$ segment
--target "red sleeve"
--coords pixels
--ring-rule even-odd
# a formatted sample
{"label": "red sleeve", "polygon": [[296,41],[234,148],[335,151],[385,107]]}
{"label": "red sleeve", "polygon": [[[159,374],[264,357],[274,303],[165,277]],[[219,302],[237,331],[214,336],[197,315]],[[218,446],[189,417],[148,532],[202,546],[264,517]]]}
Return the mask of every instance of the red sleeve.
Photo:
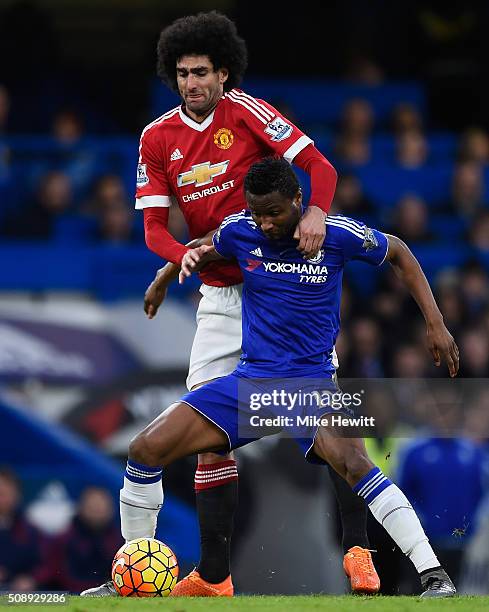
{"label": "red sleeve", "polygon": [[184,245],[178,242],[169,232],[167,228],[168,226],[169,208],[165,207],[151,207],[143,209],[144,218],[145,240],[148,248],[162,258],[179,265],[184,255],[189,249]]}
{"label": "red sleeve", "polygon": [[310,177],[311,187],[311,193],[309,205],[317,206],[326,213],[329,212],[335,191],[337,179],[337,172],[327,159],[315,148],[313,144],[309,144],[293,158],[293,163],[308,173]]}
{"label": "red sleeve", "polygon": [[141,209],[154,206],[163,207],[172,205],[170,197],[172,193],[166,172],[166,160],[164,155],[163,140],[157,124],[144,130],[140,140],[139,157],[137,169],[136,198],[136,208]]}

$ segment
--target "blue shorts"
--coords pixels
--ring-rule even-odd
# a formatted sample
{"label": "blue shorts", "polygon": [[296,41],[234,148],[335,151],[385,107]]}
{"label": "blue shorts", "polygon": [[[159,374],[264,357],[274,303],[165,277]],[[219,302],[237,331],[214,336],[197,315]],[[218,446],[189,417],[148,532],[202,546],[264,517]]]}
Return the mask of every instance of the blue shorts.
{"label": "blue shorts", "polygon": [[343,407],[339,401],[333,399],[339,397],[340,391],[333,377],[334,370],[325,378],[317,378],[259,379],[246,378],[235,372],[227,376],[220,378],[184,395],[181,400],[203,415],[225,433],[228,439],[228,451],[238,448],[269,435],[284,433],[295,439],[302,449],[307,460],[313,463],[326,463],[312,452],[315,438],[318,428],[329,415],[340,414],[344,416],[352,416],[351,411]]}

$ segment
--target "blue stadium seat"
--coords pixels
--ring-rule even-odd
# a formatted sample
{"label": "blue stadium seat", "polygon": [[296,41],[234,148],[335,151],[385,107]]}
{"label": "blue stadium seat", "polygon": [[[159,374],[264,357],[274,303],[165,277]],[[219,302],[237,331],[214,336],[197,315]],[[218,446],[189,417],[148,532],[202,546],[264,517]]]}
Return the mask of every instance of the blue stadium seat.
{"label": "blue stadium seat", "polygon": [[468,228],[468,224],[466,220],[454,215],[431,215],[429,219],[429,228],[435,235],[439,241],[448,242],[460,241],[464,239],[464,235]]}
{"label": "blue stadium seat", "polygon": [[96,235],[97,227],[97,221],[95,217],[83,216],[73,214],[64,215],[58,219],[55,224],[54,235],[53,241],[57,243],[88,243],[92,242]]}
{"label": "blue stadium seat", "polygon": [[402,168],[393,164],[373,162],[365,166],[356,169],[355,173],[361,181],[366,195],[380,208],[393,207],[403,195],[410,193],[419,195],[429,204],[435,206],[445,203],[449,197],[452,167],[450,163],[431,165],[426,165],[420,168],[412,169]]}
{"label": "blue stadium seat", "polygon": [[472,250],[467,246],[458,244],[456,245],[439,242],[441,243],[419,246],[413,246],[412,251],[419,261],[430,283],[434,283],[438,273],[447,268],[454,268],[459,267],[469,260],[472,254]]}

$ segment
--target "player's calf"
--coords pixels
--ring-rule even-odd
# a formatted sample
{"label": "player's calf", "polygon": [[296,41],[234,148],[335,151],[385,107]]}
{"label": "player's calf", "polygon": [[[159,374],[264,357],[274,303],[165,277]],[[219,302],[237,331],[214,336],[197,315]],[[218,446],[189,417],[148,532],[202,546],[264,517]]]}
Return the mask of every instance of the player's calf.
{"label": "player's calf", "polygon": [[[374,516],[415,566],[419,574],[427,596],[445,597],[455,595],[455,588],[442,569],[414,510],[402,491],[382,473],[380,469],[374,466],[368,457],[363,440],[336,437],[328,430],[321,428],[314,444],[314,450],[321,457],[332,464],[352,485],[353,490],[360,496],[364,498]],[[431,586],[425,584],[424,576],[438,575],[437,582],[433,580]],[[359,477],[356,483],[351,478]]]}
{"label": "player's calf", "polygon": [[368,456],[363,440],[358,438],[346,438],[340,437],[332,431],[321,426],[318,431],[314,444],[314,451],[318,456],[322,458],[351,486],[357,483],[375,466]]}
{"label": "player's calf", "polygon": [[199,454],[195,480],[196,504],[199,518],[201,545],[201,558],[197,569],[199,580],[216,585],[224,582],[230,575],[230,548],[234,516],[238,501],[238,473],[236,463],[232,454],[220,455],[212,453]]}
{"label": "player's calf", "polygon": [[221,447],[225,444],[225,434],[186,404],[180,403],[170,407],[131,441],[123,488],[120,493],[120,503],[122,535],[127,540],[143,537],[154,537],[158,513],[163,503],[162,468],[176,459],[208,448]]}

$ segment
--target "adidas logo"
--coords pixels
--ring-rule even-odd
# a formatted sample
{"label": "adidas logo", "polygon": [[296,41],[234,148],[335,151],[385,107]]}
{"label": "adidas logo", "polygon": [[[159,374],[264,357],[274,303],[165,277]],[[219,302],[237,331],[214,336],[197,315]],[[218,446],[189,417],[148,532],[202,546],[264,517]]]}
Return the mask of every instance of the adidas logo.
{"label": "adidas logo", "polygon": [[263,257],[263,255],[260,247],[257,248],[257,249],[250,251],[250,253],[259,257]]}
{"label": "adidas logo", "polygon": [[183,156],[179,149],[177,147],[172,153],[170,157],[170,161],[175,161],[183,158]]}

